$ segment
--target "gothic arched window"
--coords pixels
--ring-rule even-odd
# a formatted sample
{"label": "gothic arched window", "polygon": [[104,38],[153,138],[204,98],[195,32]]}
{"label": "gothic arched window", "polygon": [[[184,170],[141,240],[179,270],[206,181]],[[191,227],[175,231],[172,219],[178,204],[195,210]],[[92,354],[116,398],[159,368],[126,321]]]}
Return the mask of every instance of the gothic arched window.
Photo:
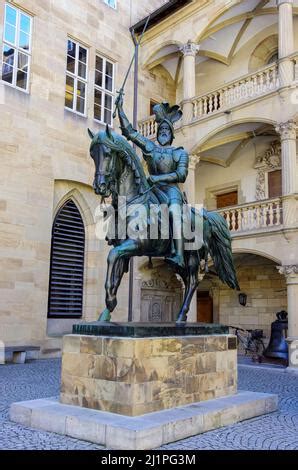
{"label": "gothic arched window", "polygon": [[85,240],[85,233],[84,224],[80,213],[76,205],[72,200],[68,200],[60,209],[57,214],[54,221],[52,231],[50,270],[49,292],[48,305],[48,317],[60,317],[69,318],[82,316],[83,300],[84,266]]}

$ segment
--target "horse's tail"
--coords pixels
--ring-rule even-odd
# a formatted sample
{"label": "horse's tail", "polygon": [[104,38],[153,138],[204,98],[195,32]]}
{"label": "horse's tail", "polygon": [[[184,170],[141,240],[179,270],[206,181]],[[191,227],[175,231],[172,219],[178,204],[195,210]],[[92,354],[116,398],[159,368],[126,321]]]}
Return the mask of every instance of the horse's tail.
{"label": "horse's tail", "polygon": [[225,219],[220,215],[215,212],[209,212],[204,209],[204,219],[206,219],[209,225],[207,231],[210,235],[206,237],[205,241],[208,250],[212,258],[217,273],[220,279],[230,287],[234,289],[240,290],[233,262],[231,244],[230,232]]}

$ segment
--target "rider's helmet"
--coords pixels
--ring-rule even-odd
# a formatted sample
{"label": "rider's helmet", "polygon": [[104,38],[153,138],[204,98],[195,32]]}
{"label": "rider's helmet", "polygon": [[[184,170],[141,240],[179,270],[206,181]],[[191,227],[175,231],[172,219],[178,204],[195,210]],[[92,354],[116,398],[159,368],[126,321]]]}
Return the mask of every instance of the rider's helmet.
{"label": "rider's helmet", "polygon": [[156,122],[158,123],[157,134],[158,135],[159,130],[163,123],[167,123],[171,131],[172,135],[172,141],[174,138],[174,126],[173,124],[181,118],[183,113],[178,105],[173,105],[175,106],[170,107],[169,103],[165,102],[161,102],[163,103],[158,104],[153,107],[153,112],[156,118]]}

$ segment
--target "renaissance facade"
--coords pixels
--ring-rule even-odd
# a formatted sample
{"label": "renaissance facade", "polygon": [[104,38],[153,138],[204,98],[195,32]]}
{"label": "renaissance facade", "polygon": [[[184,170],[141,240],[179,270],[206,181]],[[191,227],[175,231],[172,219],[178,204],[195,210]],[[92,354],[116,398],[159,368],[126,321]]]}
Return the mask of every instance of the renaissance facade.
{"label": "renaissance facade", "polygon": [[[59,2],[24,0],[15,3],[0,0],[0,32],[2,43],[2,61],[0,91],[1,120],[0,137],[2,180],[0,206],[0,277],[1,340],[8,344],[40,344],[42,356],[60,354],[62,335],[69,332],[74,321],[95,320],[104,305],[104,283],[108,248],[96,233],[96,211],[99,201],[92,188],[94,166],[89,154],[88,127],[96,132],[108,123],[117,130],[118,122],[112,118],[116,91],[120,88],[134,51],[131,29],[139,38],[151,13],[138,55],[138,125],[140,133],[154,140],[156,129],[152,108],[158,102],[179,103],[183,109],[183,120],[176,129],[175,146],[183,146],[191,154],[188,178],[184,186],[189,202],[223,213],[231,229],[233,253],[242,295],[225,288],[210,265],[208,273],[203,274],[190,314],[190,321],[217,322],[248,328],[263,328],[267,337],[276,312],[287,309],[289,317],[289,339],[298,339],[298,270],[296,141],[298,92],[298,0],[188,1],[134,1],[74,0]],[[156,259],[150,268],[147,259],[140,258],[134,262],[132,319],[146,321],[166,321],[174,319],[182,294],[181,284],[168,266]],[[119,291],[119,303],[113,319],[120,321],[127,320],[129,280],[127,275]],[[133,69],[125,86],[125,103],[131,119],[133,107]]]}

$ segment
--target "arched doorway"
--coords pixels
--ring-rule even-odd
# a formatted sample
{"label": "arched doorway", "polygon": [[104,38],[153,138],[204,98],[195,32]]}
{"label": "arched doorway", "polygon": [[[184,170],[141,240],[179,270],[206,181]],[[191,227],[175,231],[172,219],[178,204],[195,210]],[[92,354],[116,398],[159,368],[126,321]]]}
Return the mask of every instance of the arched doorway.
{"label": "arched doorway", "polygon": [[68,199],[59,210],[54,220],[52,230],[50,269],[48,306],[48,318],[78,318],[82,316],[83,306],[84,261],[85,251],[85,230],[83,220],[79,210],[73,200]]}
{"label": "arched doorway", "polygon": [[213,300],[210,294],[209,290],[198,290],[197,293],[197,321],[201,323],[213,323]]}
{"label": "arched doorway", "polygon": [[[233,254],[234,263],[240,287],[240,292],[231,289],[220,281],[215,273],[213,265],[210,265],[208,275],[207,273],[199,286],[203,299],[206,293],[212,298],[213,306],[213,321],[228,325],[238,326],[247,329],[262,329],[266,337],[266,343],[270,338],[271,324],[276,318],[276,313],[281,310],[287,310],[287,292],[285,280],[278,272],[276,268],[278,263],[264,255],[240,251]],[[204,309],[204,302],[200,297],[200,293],[198,290],[198,305],[201,301],[201,305],[198,309],[198,321],[204,321],[199,318],[200,309]],[[246,298],[245,305],[241,304],[239,297],[239,293],[245,294]]]}

